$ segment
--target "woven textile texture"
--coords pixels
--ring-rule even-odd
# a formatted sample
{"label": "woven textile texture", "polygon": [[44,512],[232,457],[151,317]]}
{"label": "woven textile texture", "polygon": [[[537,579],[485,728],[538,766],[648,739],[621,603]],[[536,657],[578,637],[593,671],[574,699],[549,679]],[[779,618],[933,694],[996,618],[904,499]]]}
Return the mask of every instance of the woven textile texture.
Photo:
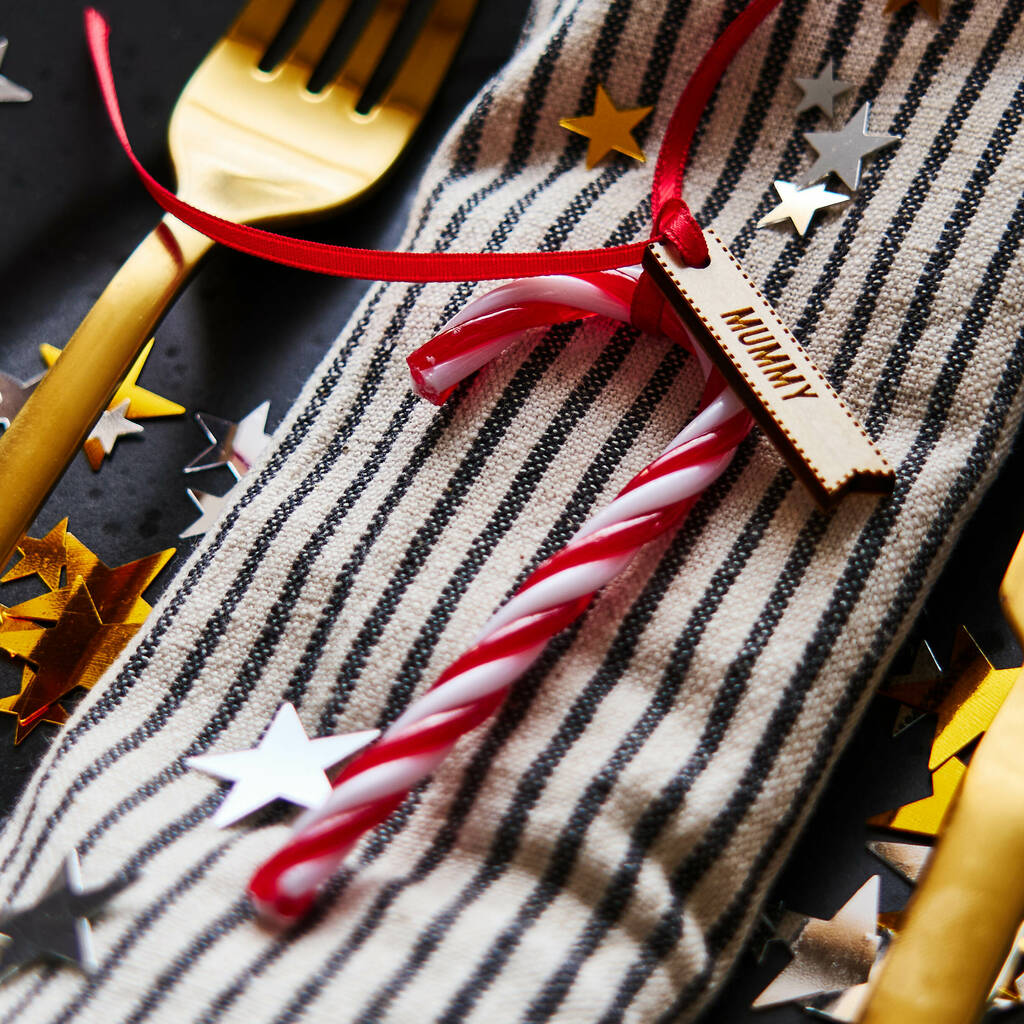
{"label": "woven textile texture", "polygon": [[[508,353],[437,410],[411,395],[404,357],[485,285],[373,286],[276,434],[275,443],[172,586],[130,652],[86,700],[50,750],[0,841],[0,899],[20,904],[40,895],[69,847],[77,846],[89,884],[128,868],[142,873],[94,926],[101,968],[88,980],[72,970],[29,969],[0,988],[0,1020],[41,1021],[643,1021],[692,1019],[728,970],[835,757],[1007,447],[1021,415],[1024,198],[1023,0],[950,0],[937,24],[913,4],[888,17],[880,0],[785,0],[731,68],[700,127],[685,189],[698,220],[719,230],[899,471],[891,501],[854,497],[829,516],[818,511],[760,434],[754,434],[676,534],[644,553],[517,687],[495,721],[461,743],[438,773],[352,855],[308,926],[285,935],[258,923],[242,894],[250,871],[288,836],[289,816],[276,810],[225,833],[209,824],[224,789],[184,765],[187,756],[254,745],[282,699],[295,702],[309,731],[322,734],[387,724],[466,646],[507,592],[649,460],[692,413],[700,390],[694,363],[669,345],[604,321],[559,326]],[[516,56],[452,129],[423,183],[406,242],[419,250],[542,250],[615,244],[646,236],[651,167],[615,157],[586,172],[583,140],[558,128],[558,118],[589,111],[599,81],[620,104],[656,106],[636,135],[652,154],[687,75],[740,3],[734,0],[539,0]],[[797,181],[812,159],[801,132],[828,128],[821,114],[795,115],[794,75],[814,75],[828,58],[857,89],[839,103],[836,126],[869,99],[873,128],[904,140],[872,158],[852,203],[822,215],[807,237],[753,226],[776,203],[772,180]]]}

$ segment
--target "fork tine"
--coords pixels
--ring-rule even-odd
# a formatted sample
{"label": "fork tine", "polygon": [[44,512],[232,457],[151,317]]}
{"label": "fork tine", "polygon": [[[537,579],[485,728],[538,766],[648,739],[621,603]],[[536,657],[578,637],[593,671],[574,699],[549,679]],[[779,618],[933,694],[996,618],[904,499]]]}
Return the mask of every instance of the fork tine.
{"label": "fork tine", "polygon": [[260,58],[281,29],[293,5],[294,0],[249,0],[226,33],[226,38],[252,46],[257,50]]}
{"label": "fork tine", "polygon": [[335,84],[354,93],[352,100],[354,105],[360,98],[389,44],[401,18],[408,4],[408,0],[381,0],[353,48],[348,58],[336,77]]}
{"label": "fork tine", "polygon": [[421,117],[426,110],[445,76],[460,43],[477,4],[477,0],[436,0],[428,17],[391,84],[378,105],[398,105]]}
{"label": "fork tine", "polygon": [[351,6],[351,0],[322,0],[307,24],[298,40],[286,58],[284,63],[301,66],[307,73],[307,80],[323,58],[325,52],[334,37]]}

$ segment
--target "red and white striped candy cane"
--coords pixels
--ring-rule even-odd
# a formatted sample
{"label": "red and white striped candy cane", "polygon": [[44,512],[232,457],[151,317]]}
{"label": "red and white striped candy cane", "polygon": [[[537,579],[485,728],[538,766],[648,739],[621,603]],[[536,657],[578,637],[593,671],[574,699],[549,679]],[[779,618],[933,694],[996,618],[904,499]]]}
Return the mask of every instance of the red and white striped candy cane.
{"label": "red and white striped candy cane", "polygon": [[[262,911],[291,920],[308,910],[318,890],[364,833],[386,819],[403,801],[412,787],[432,773],[458,740],[490,717],[503,701],[509,687],[534,663],[550,640],[581,615],[596,592],[616,577],[644,545],[677,526],[704,489],[724,471],[752,422],[734,394],[712,372],[698,413],[657,459],[635,476],[611,503],[586,522],[567,545],[537,568],[506,604],[495,613],[469,649],[369,747],[342,770],[326,803],[300,816],[291,840],[257,870],[248,891]],[[409,360],[417,386],[425,396],[439,404],[457,383],[509,344],[525,327],[601,314],[627,321],[639,267],[571,278],[537,278],[508,284],[472,303]],[[666,332],[690,347],[688,335],[678,322]]]}

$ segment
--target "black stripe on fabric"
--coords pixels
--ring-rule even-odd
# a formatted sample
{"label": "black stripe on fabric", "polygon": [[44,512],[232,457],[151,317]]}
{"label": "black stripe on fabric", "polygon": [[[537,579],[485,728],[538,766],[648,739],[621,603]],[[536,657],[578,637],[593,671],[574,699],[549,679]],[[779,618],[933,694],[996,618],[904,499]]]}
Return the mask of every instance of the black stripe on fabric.
{"label": "black stripe on fabric", "polygon": [[[939,374],[917,440],[900,467],[898,489],[893,499],[878,508],[864,530],[803,657],[748,764],[748,769],[729,801],[700,842],[672,875],[674,906],[680,906],[725,845],[761,789],[799,713],[811,683],[820,671],[854,608],[913,485],[940,438],[948,412],[1010,264],[1018,252],[1024,232],[1024,202],[1019,202]],[[963,501],[947,499],[915,560],[924,563],[904,576],[899,597],[892,603],[843,703],[852,710],[926,578],[927,571]],[[950,220],[956,224],[953,233],[961,233],[961,219],[970,220],[977,208],[977,191],[990,181],[1021,119],[1024,88],[1021,84],[1010,108],[1006,111],[962,199]],[[647,975],[670,948],[663,933],[682,926],[677,910],[648,939],[639,961]],[[929,310],[921,303],[914,318],[919,332],[927,320]],[[788,817],[795,821],[805,807],[794,799]],[[831,748],[814,760],[820,774],[831,753]],[[833,743],[846,716],[828,726]],[[745,905],[730,916],[735,930],[746,909]],[[918,295],[931,286],[922,275]],[[773,848],[778,849],[787,833],[782,830]],[[981,463],[974,475],[976,481],[987,463]],[[1015,363],[1004,374],[1004,381],[1013,375]]]}
{"label": "black stripe on fabric", "polygon": [[[296,435],[298,422],[257,481],[238,502],[214,540],[190,571],[185,581],[118,677],[107,689],[99,702],[88,711],[84,720],[65,732],[64,739],[40,778],[31,797],[33,811],[37,803],[42,783],[47,781],[56,764],[85,730],[102,719],[108,711],[117,705],[132,685],[158,645],[159,639],[169,626],[243,507],[251,501],[284,460],[286,448]],[[544,83],[544,91],[528,88],[520,120],[521,129],[528,113],[532,114],[535,129],[550,73],[558,55],[555,46],[551,46],[535,66],[530,83],[540,80]],[[261,531],[256,544],[265,543],[255,554],[255,564],[259,564],[266,549],[267,533],[276,534],[292,510],[298,506],[297,493],[293,492],[279,508],[278,513]],[[345,349],[346,357],[354,348],[359,336],[367,327],[373,309],[386,290],[382,288],[375,293]],[[323,403],[337,381],[342,365],[339,358],[332,366],[330,373],[318,387],[316,395]],[[29,858],[30,864],[65,808],[63,804],[48,820]],[[256,566],[250,566],[250,572],[245,572],[237,579],[230,596],[243,593]],[[5,870],[19,850],[25,835],[23,829],[0,869]],[[393,348],[392,334],[398,334],[394,319],[384,333],[387,353]],[[318,409],[312,401],[300,418],[312,422]],[[520,165],[526,158],[513,150],[507,166]],[[406,301],[414,301],[422,289],[417,286],[408,290]],[[529,143],[533,132],[517,134],[517,142]],[[564,31],[571,22],[570,16],[563,25],[563,38],[555,40],[560,44],[564,41]],[[449,415],[453,414],[458,400],[449,401]],[[335,459],[342,446],[336,442],[332,446]],[[20,877],[14,891],[23,883]],[[297,439],[288,450],[298,446]],[[352,429],[359,422],[351,422]]]}

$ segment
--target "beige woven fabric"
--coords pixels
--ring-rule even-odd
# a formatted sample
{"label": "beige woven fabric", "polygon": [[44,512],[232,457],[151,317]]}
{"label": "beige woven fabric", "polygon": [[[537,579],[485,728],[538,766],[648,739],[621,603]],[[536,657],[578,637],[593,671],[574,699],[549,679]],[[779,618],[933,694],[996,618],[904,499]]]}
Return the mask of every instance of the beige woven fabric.
{"label": "beige woven fabric", "polygon": [[[1,839],[0,899],[19,904],[39,896],[69,847],[78,846],[88,883],[132,867],[143,872],[94,927],[102,965],[95,977],[33,968],[0,988],[3,1021],[642,1021],[693,1017],[727,970],[834,757],[1004,453],[1021,415],[1024,138],[1020,134],[1024,2],[950,2],[938,26],[912,5],[890,18],[879,0],[786,0],[731,69],[703,125],[686,181],[692,209],[727,240],[900,472],[892,501],[852,498],[830,517],[819,513],[761,437],[752,437],[675,536],[646,551],[521,683],[495,722],[464,741],[432,780],[354,854],[309,928],[286,936],[258,925],[241,894],[251,870],[289,834],[279,813],[222,833],[208,822],[224,791],[183,764],[187,756],[254,745],[282,699],[294,700],[312,733],[386,724],[466,645],[511,587],[661,448],[692,412],[698,391],[694,364],[666,344],[605,322],[559,327],[507,353],[439,411],[412,397],[403,358],[483,286],[374,286],[281,427],[267,459],[238,486],[237,500],[176,580],[125,661],[84,702],[31,784]],[[511,64],[456,125],[425,179],[406,243],[418,249],[543,249],[611,244],[646,236],[651,167],[614,159],[587,173],[582,141],[557,128],[558,118],[587,110],[600,80],[620,105],[657,104],[640,136],[653,153],[683,82],[738,2],[544,0]],[[795,180],[811,161],[800,131],[826,128],[823,117],[795,116],[795,75],[814,75],[829,57],[857,89],[840,102],[837,121],[872,99],[872,127],[904,138],[871,161],[853,203],[822,216],[806,238],[753,226],[774,204],[773,179]]]}

